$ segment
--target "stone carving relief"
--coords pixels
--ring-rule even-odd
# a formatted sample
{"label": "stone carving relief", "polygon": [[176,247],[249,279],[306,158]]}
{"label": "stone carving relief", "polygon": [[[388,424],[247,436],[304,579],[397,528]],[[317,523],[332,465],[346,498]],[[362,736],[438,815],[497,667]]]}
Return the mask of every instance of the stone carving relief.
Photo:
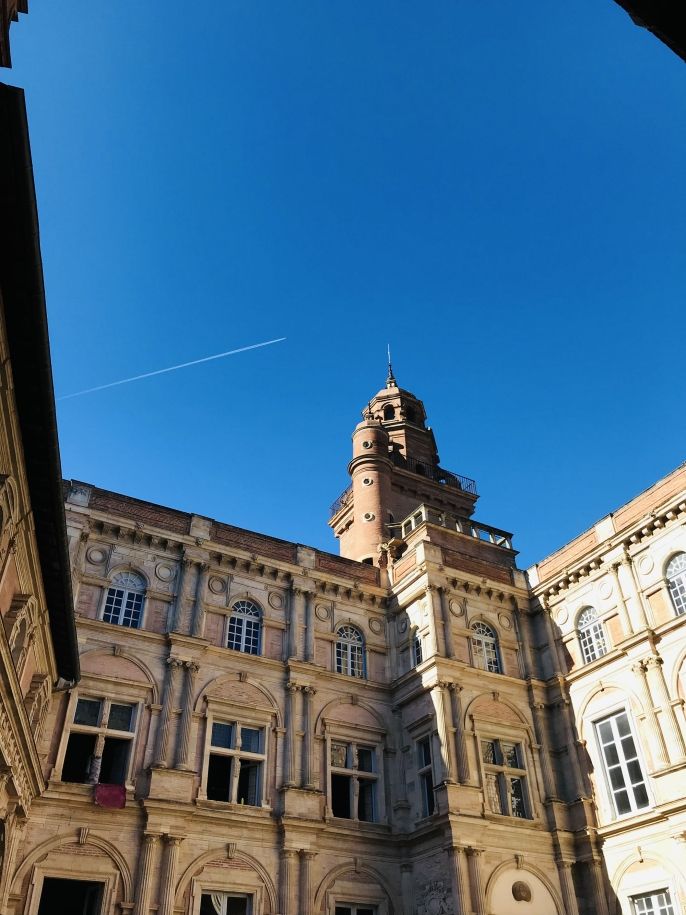
{"label": "stone carving relief", "polygon": [[224,593],[226,590],[226,580],[218,576],[211,576],[208,581],[208,588],[210,592],[216,595]]}
{"label": "stone carving relief", "polygon": [[375,617],[373,617],[368,620],[368,625],[370,630],[374,633],[378,635],[383,631],[383,621]]}
{"label": "stone carving relief", "polygon": [[88,562],[94,565],[100,565],[105,562],[107,554],[106,550],[104,548],[97,546],[93,546],[86,551],[86,558]]}
{"label": "stone carving relief", "polygon": [[319,603],[315,609],[315,613],[318,619],[322,621],[326,621],[330,617],[331,611],[330,605]]}
{"label": "stone carving relief", "polygon": [[155,569],[155,573],[158,579],[164,582],[170,582],[175,576],[175,571],[173,567],[165,563],[158,563]]}
{"label": "stone carving relief", "polygon": [[450,611],[454,616],[459,617],[465,615],[467,607],[467,600],[465,596],[461,598],[454,598],[449,601],[449,607]]}
{"label": "stone carving relief", "polygon": [[532,894],[531,889],[528,884],[523,881],[516,881],[512,886],[512,895],[515,901],[519,901],[530,902],[532,898]]}
{"label": "stone carving relief", "polygon": [[454,911],[453,905],[451,897],[452,895],[450,887],[448,883],[442,880],[432,880],[422,886],[421,901],[416,908],[417,915],[453,915]]}

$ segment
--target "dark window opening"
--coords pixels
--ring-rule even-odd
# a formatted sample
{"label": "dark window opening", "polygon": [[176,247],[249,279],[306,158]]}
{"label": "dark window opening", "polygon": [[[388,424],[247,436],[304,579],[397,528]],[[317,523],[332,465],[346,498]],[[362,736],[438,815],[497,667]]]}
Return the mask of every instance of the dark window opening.
{"label": "dark window opening", "polygon": [[426,475],[426,470],[424,464],[417,462],[415,466],[415,470],[416,474],[421,475]]}
{"label": "dark window opening", "polygon": [[360,780],[359,784],[358,805],[358,820],[366,822],[373,822],[375,819],[374,812],[374,783]]}
{"label": "dark window opening", "polygon": [[331,778],[332,798],[332,811],[334,816],[351,819],[351,805],[350,801],[351,787],[351,778],[347,776],[332,774]]}
{"label": "dark window opening", "polygon": [[109,737],[105,739],[101,765],[99,779],[100,784],[114,784],[121,785],[125,784],[129,750],[132,742],[122,739]]}
{"label": "dark window opening", "polygon": [[72,733],[69,737],[62,770],[62,781],[73,783],[89,783],[91,764],[95,747],[96,736],[91,734]]}
{"label": "dark window opening", "polygon": [[237,803],[255,806],[259,806],[259,800],[258,793],[260,764],[241,760],[238,780]]}
{"label": "dark window opening", "polygon": [[222,893],[211,894],[207,893],[203,893],[201,899],[200,915],[217,915],[217,911],[212,900],[212,896],[218,897],[223,902],[226,898],[226,915],[249,915],[248,902],[248,897],[229,896],[225,897]]}
{"label": "dark window opening", "polygon": [[383,416],[384,420],[393,420],[395,417],[395,408],[391,405],[385,405],[383,412]]}
{"label": "dark window opening", "polygon": [[231,766],[233,760],[229,757],[211,754],[209,760],[207,782],[207,797],[211,800],[227,802],[230,800]]}
{"label": "dark window opening", "polygon": [[362,560],[362,561],[364,564],[373,565],[373,559],[372,557],[368,557]]}
{"label": "dark window opening", "polygon": [[46,877],[43,882],[38,915],[54,915],[59,912],[68,913],[72,915],[101,915],[103,892],[103,883]]}
{"label": "dark window opening", "polygon": [[422,789],[423,811],[424,816],[430,816],[434,813],[435,807],[434,789],[432,777],[430,773],[425,773],[420,776]]}

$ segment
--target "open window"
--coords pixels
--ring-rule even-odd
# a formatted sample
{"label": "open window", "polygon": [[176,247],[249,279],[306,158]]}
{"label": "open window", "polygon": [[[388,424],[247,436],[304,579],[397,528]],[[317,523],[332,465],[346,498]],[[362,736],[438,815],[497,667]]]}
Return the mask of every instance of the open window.
{"label": "open window", "polygon": [[365,822],[377,822],[379,818],[378,797],[379,771],[377,746],[362,743],[332,739],[330,745],[329,772],[330,794],[330,806],[333,816]]}
{"label": "open window", "polygon": [[138,708],[137,704],[118,702],[108,698],[80,696],[76,703],[68,733],[66,747],[61,769],[61,780],[65,782],[88,784],[108,784],[125,785],[129,779],[129,775]]}

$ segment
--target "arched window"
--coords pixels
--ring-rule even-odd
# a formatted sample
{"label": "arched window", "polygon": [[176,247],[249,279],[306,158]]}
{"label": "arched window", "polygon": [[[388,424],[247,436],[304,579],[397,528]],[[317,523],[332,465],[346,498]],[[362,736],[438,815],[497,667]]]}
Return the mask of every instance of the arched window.
{"label": "arched window", "polygon": [[587,607],[580,612],[577,621],[577,629],[584,662],[588,663],[601,657],[607,653],[607,646],[603,624],[598,618],[598,611],[592,607]]}
{"label": "arched window", "polygon": [[682,615],[686,613],[686,553],[682,552],[674,556],[669,563],[666,570],[666,574],[670,595],[677,615]]}
{"label": "arched window", "polygon": [[383,418],[387,421],[395,419],[395,410],[393,406],[387,403],[383,410]]}
{"label": "arched window", "polygon": [[231,649],[258,656],[260,650],[261,612],[259,607],[250,600],[237,600],[232,607],[232,613],[229,620],[227,647]]}
{"label": "arched window", "polygon": [[132,571],[123,571],[115,574],[107,593],[103,615],[103,621],[131,628],[139,628],[141,620],[145,593],[146,582],[142,576]]}
{"label": "arched window", "polygon": [[501,674],[501,667],[496,633],[491,627],[482,622],[476,622],[471,626],[472,634],[471,639],[473,658],[475,665],[484,670]]}
{"label": "arched window", "polygon": [[353,626],[343,625],[337,630],[336,653],[336,672],[362,679],[365,675],[364,648],[364,640],[361,632]]}

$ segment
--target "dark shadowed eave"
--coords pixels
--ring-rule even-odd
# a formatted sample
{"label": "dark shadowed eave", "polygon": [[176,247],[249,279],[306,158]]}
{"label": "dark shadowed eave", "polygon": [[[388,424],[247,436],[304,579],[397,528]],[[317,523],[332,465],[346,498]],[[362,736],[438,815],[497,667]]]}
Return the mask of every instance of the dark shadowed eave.
{"label": "dark shadowed eave", "polygon": [[20,428],[37,544],[58,673],[64,680],[78,680],[79,664],[69,569],[69,560],[61,482],[61,473],[36,204],[24,95],[23,90],[0,83],[0,279],[18,419]]}

